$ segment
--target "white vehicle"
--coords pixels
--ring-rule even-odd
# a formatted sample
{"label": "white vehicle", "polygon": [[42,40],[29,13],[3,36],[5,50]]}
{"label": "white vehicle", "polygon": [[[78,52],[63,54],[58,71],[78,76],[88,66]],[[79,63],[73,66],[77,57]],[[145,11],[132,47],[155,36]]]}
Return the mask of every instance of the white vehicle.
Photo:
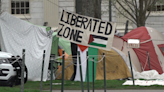
{"label": "white vehicle", "polygon": [[[19,57],[15,57],[11,54],[10,53],[2,52],[0,50],[0,86],[10,86],[12,87],[14,85],[19,85],[21,82],[21,63],[22,59]],[[24,76],[25,74],[24,79],[25,84],[27,80],[28,72],[26,67],[25,65],[25,69]]]}

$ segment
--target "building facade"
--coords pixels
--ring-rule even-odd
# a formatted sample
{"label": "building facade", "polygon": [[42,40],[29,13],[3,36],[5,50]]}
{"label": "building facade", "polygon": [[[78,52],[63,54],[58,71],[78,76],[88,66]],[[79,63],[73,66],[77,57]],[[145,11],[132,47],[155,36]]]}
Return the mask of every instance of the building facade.
{"label": "building facade", "polygon": [[52,27],[52,28],[57,26],[58,25],[59,7],[54,5],[55,4],[59,5],[58,4],[58,0],[1,0],[1,11],[4,11],[9,13],[20,19],[25,20],[31,23],[36,25],[40,25],[42,26],[44,25]]}
{"label": "building facade", "polygon": [[[78,0],[1,0],[1,11],[5,11],[10,13],[16,17],[30,22],[36,25],[44,25],[52,27],[52,29],[58,26],[58,22],[60,13],[62,10],[63,9],[70,12],[75,13],[76,11],[76,1]],[[164,20],[164,8],[163,4],[158,4],[156,7],[156,9],[150,15],[146,22],[146,26],[154,28],[159,31],[164,32],[163,28]],[[127,19],[116,14],[116,11],[113,6],[112,9],[112,19],[111,17],[112,21],[113,22],[117,23],[117,28],[116,28],[120,33],[121,36],[125,35],[124,34],[126,23]],[[102,10],[102,17],[101,15],[102,20],[107,21],[109,21],[109,0],[102,0],[101,8]],[[129,31],[135,28],[137,28],[131,23],[129,23],[128,27]]]}

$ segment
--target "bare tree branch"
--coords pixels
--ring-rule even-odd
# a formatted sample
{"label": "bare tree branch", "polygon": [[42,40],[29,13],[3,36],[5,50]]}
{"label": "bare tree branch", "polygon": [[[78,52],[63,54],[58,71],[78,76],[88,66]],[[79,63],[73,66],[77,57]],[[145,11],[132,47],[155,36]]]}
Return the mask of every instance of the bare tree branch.
{"label": "bare tree branch", "polygon": [[117,1],[118,6],[114,5],[114,6],[119,13],[123,16],[131,21],[136,25],[137,25],[137,27],[141,26],[145,26],[145,23],[148,17],[152,11],[152,10],[157,2],[161,1],[159,0],[115,0],[116,3]]}
{"label": "bare tree branch", "polygon": [[[147,11],[149,13],[147,14],[145,19],[147,19],[151,12],[153,7],[159,0],[153,0],[153,2],[152,3],[151,2],[149,6],[150,7],[150,10],[149,11]],[[146,20],[145,21],[146,21]]]}
{"label": "bare tree branch", "polygon": [[[125,3],[128,7],[129,9],[130,7],[130,10],[134,13],[135,13],[134,10],[133,8],[132,10],[132,6],[133,6],[129,1],[125,0],[124,4]],[[130,5],[129,6],[129,4],[130,4]]]}
{"label": "bare tree branch", "polygon": [[116,11],[120,11],[118,12],[123,15],[123,16],[131,21],[135,24],[137,23],[125,15],[116,7],[114,7],[118,10]]}
{"label": "bare tree branch", "polygon": [[137,4],[136,0],[132,0],[132,5],[133,3],[135,14],[136,19],[138,15],[138,11]]}
{"label": "bare tree branch", "polygon": [[134,16],[121,4],[120,1],[116,0],[116,1],[121,7],[122,8],[134,19],[132,20],[135,20]]}
{"label": "bare tree branch", "polygon": [[135,4],[134,5],[137,11],[138,11],[138,7],[137,9],[138,5],[136,0],[132,0]]}

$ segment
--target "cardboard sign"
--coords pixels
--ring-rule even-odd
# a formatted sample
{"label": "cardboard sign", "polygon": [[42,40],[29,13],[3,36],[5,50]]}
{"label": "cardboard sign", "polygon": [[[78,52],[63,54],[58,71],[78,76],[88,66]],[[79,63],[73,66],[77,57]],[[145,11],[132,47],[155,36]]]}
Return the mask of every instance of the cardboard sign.
{"label": "cardboard sign", "polygon": [[74,43],[79,44],[96,48],[100,48],[106,50],[110,50],[112,45],[114,35],[115,31],[116,23],[109,22],[105,22],[99,19],[89,17],[81,15],[68,12],[63,10],[60,17],[59,22],[57,37],[61,37]]}
{"label": "cardboard sign", "polygon": [[130,48],[140,48],[140,40],[138,39],[128,39],[127,42],[127,47]]}

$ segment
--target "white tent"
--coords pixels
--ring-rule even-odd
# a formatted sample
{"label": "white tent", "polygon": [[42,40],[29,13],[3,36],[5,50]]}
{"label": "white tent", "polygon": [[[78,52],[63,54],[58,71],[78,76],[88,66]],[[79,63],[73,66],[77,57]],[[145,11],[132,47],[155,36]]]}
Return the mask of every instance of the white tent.
{"label": "white tent", "polygon": [[44,71],[43,80],[46,81],[47,77],[48,66],[49,62],[50,53],[52,41],[52,34],[46,31],[46,28],[40,27],[27,22],[17,18],[13,16],[6,12],[3,12],[0,17],[0,39],[1,49],[2,51],[11,53],[16,56],[17,55],[23,56],[22,55],[22,49],[25,49],[25,63],[28,69],[28,80],[39,81],[41,77],[41,72],[42,68],[41,67],[42,65],[43,51],[46,50],[45,63],[44,67]]}
{"label": "white tent", "polygon": [[[148,27],[139,27],[126,34],[126,35],[121,38],[115,37],[114,41],[113,42],[113,46],[124,52],[128,55],[127,52],[130,51],[130,55],[131,55],[132,62],[135,66],[139,72],[149,70],[149,65],[148,61],[147,52],[149,52],[149,57],[151,68],[152,69],[156,70],[159,74],[162,74],[164,70],[164,35],[160,32],[152,28]],[[139,39],[140,41],[140,48],[127,48],[127,39]]]}

